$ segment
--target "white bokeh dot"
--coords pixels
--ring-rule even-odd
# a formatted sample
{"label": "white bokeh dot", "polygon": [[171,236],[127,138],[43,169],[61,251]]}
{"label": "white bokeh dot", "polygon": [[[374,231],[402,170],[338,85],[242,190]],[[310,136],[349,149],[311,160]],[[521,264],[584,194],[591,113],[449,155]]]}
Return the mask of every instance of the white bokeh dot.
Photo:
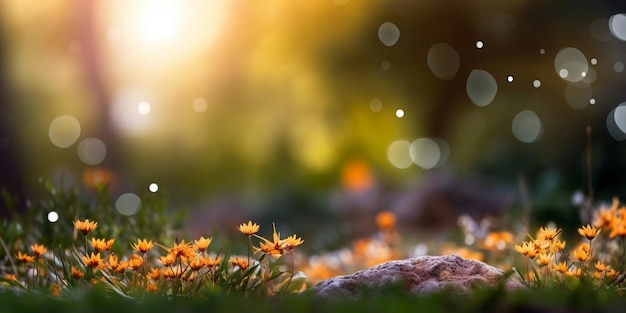
{"label": "white bokeh dot", "polygon": [[149,191],[154,193],[158,191],[159,187],[157,183],[151,183],[149,186]]}
{"label": "white bokeh dot", "polygon": [[395,113],[396,117],[401,118],[405,115],[405,114],[404,110],[400,109],[397,109]]}
{"label": "white bokeh dot", "polygon": [[55,211],[50,211],[47,216],[48,221],[52,223],[54,223],[58,221],[59,217],[58,213]]}

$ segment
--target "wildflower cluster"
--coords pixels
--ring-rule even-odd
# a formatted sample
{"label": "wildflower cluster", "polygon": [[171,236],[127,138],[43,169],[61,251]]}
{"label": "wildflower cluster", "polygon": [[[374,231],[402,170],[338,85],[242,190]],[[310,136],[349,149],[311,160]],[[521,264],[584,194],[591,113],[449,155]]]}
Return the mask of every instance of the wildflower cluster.
{"label": "wildflower cluster", "polygon": [[[43,245],[35,243],[30,246],[30,252],[16,251],[15,258],[20,264],[20,269],[16,266],[12,273],[6,273],[3,280],[16,287],[28,290],[34,288],[47,290],[57,297],[76,288],[99,286],[115,294],[135,298],[152,292],[170,297],[183,295],[198,296],[206,289],[217,289],[249,296],[257,294],[268,294],[272,295],[298,292],[306,288],[305,275],[301,272],[296,273],[292,253],[294,248],[302,244],[303,240],[295,235],[283,239],[273,226],[272,241],[256,234],[260,227],[251,221],[236,228],[246,235],[253,253],[246,256],[235,255],[229,256],[209,251],[213,237],[201,237],[190,242],[180,241],[168,246],[146,238],[141,238],[134,242],[129,243],[130,250],[128,255],[118,255],[111,251],[116,240],[112,238],[97,238],[91,235],[99,226],[98,222],[86,219],[73,221],[74,229],[84,237],[83,243],[66,250],[52,253]],[[252,245],[252,237],[260,239],[258,246]],[[289,255],[289,260],[283,260],[283,255]]]}
{"label": "wildflower cluster", "polygon": [[518,272],[527,286],[542,287],[549,283],[554,283],[565,286],[573,279],[589,281],[594,285],[614,288],[618,290],[623,287],[623,279],[619,269],[623,270],[626,259],[624,258],[625,248],[623,239],[620,248],[613,240],[617,237],[626,238],[626,233],[622,234],[620,229],[626,229],[626,207],[619,204],[619,200],[614,199],[610,208],[603,206],[594,214],[594,224],[583,225],[577,229],[580,240],[569,253],[565,252],[565,242],[558,239],[562,229],[540,228],[535,239],[528,235],[530,239],[514,247],[517,252],[525,257],[526,270],[524,275]]}

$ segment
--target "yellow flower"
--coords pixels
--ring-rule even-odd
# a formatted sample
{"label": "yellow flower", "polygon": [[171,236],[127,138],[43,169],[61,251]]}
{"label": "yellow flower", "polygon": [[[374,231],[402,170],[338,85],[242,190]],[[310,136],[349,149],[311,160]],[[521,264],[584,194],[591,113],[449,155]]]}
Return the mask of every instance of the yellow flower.
{"label": "yellow flower", "polygon": [[517,252],[531,259],[535,258],[539,252],[536,248],[536,245],[532,242],[523,242],[522,245],[515,245],[514,247]]}
{"label": "yellow flower", "polygon": [[280,238],[280,234],[276,232],[275,224],[273,224],[273,242],[267,239],[262,237],[258,237],[265,242],[261,242],[259,248],[254,250],[261,250],[264,254],[269,255],[282,255],[284,252],[284,248],[282,244],[282,240]]}
{"label": "yellow flower", "polygon": [[204,259],[204,261],[205,265],[209,268],[212,268],[220,265],[221,261],[221,258],[218,257],[214,259],[214,258],[210,256]]}
{"label": "yellow flower", "polygon": [[131,247],[136,251],[143,253],[147,253],[148,251],[152,249],[154,244],[152,240],[148,241],[145,238],[144,240],[138,239],[138,240],[137,244],[131,244]]}
{"label": "yellow flower", "polygon": [[85,236],[96,229],[98,227],[98,223],[93,221],[89,221],[89,219],[85,219],[84,221],[76,220],[73,223],[76,229],[81,232]]}
{"label": "yellow flower", "polygon": [[126,261],[120,261],[118,265],[114,268],[114,271],[118,273],[124,273],[128,267],[128,262]]}
{"label": "yellow flower", "polygon": [[241,257],[231,257],[230,260],[231,265],[234,266],[238,266],[242,271],[246,269],[249,265],[247,258]]}
{"label": "yellow flower", "polygon": [[597,272],[604,272],[607,268],[607,266],[599,261],[597,261],[594,266],[595,266]]}
{"label": "yellow flower", "polygon": [[557,264],[553,264],[552,267],[554,271],[564,274],[567,272],[568,268],[567,263],[565,262],[561,262]]}
{"label": "yellow flower", "polygon": [[30,247],[36,258],[44,254],[47,250],[47,248],[43,245],[36,244],[32,244]]}
{"label": "yellow flower", "polygon": [[149,283],[146,287],[146,291],[149,292],[157,292],[158,290],[158,289],[157,285],[153,283]]}
{"label": "yellow flower", "polygon": [[148,279],[153,280],[157,280],[160,278],[161,274],[161,270],[158,268],[152,268],[148,274],[146,276]]}
{"label": "yellow flower", "polygon": [[33,263],[35,258],[34,256],[29,256],[31,255],[24,254],[20,251],[18,251],[18,255],[16,256],[19,261],[26,263]]}
{"label": "yellow flower", "polygon": [[184,240],[181,241],[181,242],[168,250],[168,254],[173,254],[176,258],[180,257],[183,262],[186,263],[190,260],[194,258],[195,258],[196,254],[195,250],[189,245],[191,244],[186,244]]}
{"label": "yellow flower", "polygon": [[578,228],[578,232],[581,236],[585,237],[589,240],[591,240],[595,238],[600,232],[601,230],[590,226],[588,223],[587,225],[582,227],[583,228]]}
{"label": "yellow flower", "polygon": [[253,224],[250,219],[250,221],[247,224],[245,223],[242,224],[237,227],[238,230],[245,235],[250,236],[251,236],[257,232],[258,232],[259,228],[259,225],[255,223]]}
{"label": "yellow flower", "polygon": [[194,241],[194,244],[195,248],[202,252],[206,251],[206,250],[212,241],[212,238],[210,237],[206,238],[202,237],[199,239]]}
{"label": "yellow flower", "polygon": [[142,257],[136,254],[132,254],[128,262],[128,266],[133,270],[137,270],[142,266],[144,261]]}
{"label": "yellow flower", "polygon": [[574,277],[582,277],[582,275],[583,273],[581,268],[576,268],[572,267],[574,268],[569,269],[566,273],[567,276]]}
{"label": "yellow flower", "polygon": [[551,228],[541,227],[538,233],[537,238],[543,240],[550,241],[557,237],[561,232],[561,229],[555,229]]}
{"label": "yellow flower", "polygon": [[102,252],[100,251],[110,250],[115,240],[115,239],[106,240],[104,239],[97,239],[93,237],[92,237],[90,242],[92,246],[96,252]]}
{"label": "yellow flower", "polygon": [[587,261],[591,258],[589,245],[585,243],[583,243],[577,248],[573,251],[573,255],[575,259],[581,262]]}
{"label": "yellow flower", "polygon": [[611,279],[616,278],[619,273],[619,272],[611,268],[606,271],[605,276],[606,278]]}
{"label": "yellow flower", "polygon": [[73,266],[71,266],[71,277],[75,279],[82,279],[84,277],[84,273],[78,269]]}
{"label": "yellow flower", "polygon": [[552,256],[544,253],[541,253],[537,256],[539,256],[537,263],[543,266],[547,266],[551,262]]}
{"label": "yellow flower", "polygon": [[290,251],[297,246],[298,246],[303,243],[303,240],[300,238],[296,238],[296,237],[295,233],[294,235],[290,236],[283,240],[282,244],[285,250]]}
{"label": "yellow flower", "polygon": [[551,242],[549,248],[548,247],[549,252],[553,253],[557,253],[563,251],[565,247],[565,241],[562,241],[557,239],[552,241]]}
{"label": "yellow flower", "polygon": [[105,268],[105,266],[101,259],[100,253],[94,254],[93,251],[89,257],[89,255],[81,257],[86,266],[88,266],[94,268],[101,269]]}
{"label": "yellow flower", "polygon": [[6,279],[10,281],[17,281],[17,276],[13,274],[5,274],[5,279]]}
{"label": "yellow flower", "polygon": [[386,230],[384,229],[389,229],[395,226],[396,220],[396,216],[393,212],[389,211],[382,211],[377,214],[375,218],[376,223],[379,229]]}
{"label": "yellow flower", "polygon": [[51,288],[50,292],[52,296],[59,297],[62,295],[62,289],[60,285],[58,284],[53,284],[51,287]]}
{"label": "yellow flower", "polygon": [[176,261],[176,255],[169,253],[167,255],[159,257],[160,262],[164,265],[163,266],[169,267],[170,266]]}
{"label": "yellow flower", "polygon": [[110,255],[108,258],[108,265],[107,263],[108,268],[113,269],[114,269],[119,265],[118,258],[116,255]]}
{"label": "yellow flower", "polygon": [[194,271],[198,271],[199,270],[203,267],[205,266],[205,262],[203,258],[201,257],[199,257],[192,260],[189,263],[190,268]]}

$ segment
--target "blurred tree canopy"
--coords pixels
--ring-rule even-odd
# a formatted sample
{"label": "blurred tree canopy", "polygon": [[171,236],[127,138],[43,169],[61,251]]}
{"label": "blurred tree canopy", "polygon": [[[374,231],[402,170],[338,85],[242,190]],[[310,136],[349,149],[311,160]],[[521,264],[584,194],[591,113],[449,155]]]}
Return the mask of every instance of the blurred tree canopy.
{"label": "blurred tree canopy", "polygon": [[[23,196],[37,193],[36,178],[44,175],[64,184],[86,184],[99,179],[111,180],[113,193],[137,190],[156,182],[172,196],[173,202],[194,205],[221,193],[235,192],[260,197],[269,190],[295,185],[316,191],[350,188],[341,175],[355,162],[362,162],[376,186],[398,187],[419,179],[432,166],[420,166],[420,156],[435,153],[435,165],[463,175],[484,175],[514,184],[520,175],[527,177],[531,190],[539,195],[560,191],[560,197],[568,197],[575,189],[586,191],[587,126],[591,126],[592,183],[599,198],[607,199],[623,191],[623,140],[617,108],[623,100],[624,38],[620,38],[623,5],[608,1],[358,1],[352,0],[246,2],[242,1],[48,1],[36,4],[10,0],[1,3],[0,157],[2,186]],[[558,73],[560,52],[569,46],[582,54],[587,71],[579,81],[572,81]],[[473,103],[472,93],[495,95],[485,106]],[[472,73],[488,73],[479,83],[479,91],[470,88]],[[517,136],[533,126],[538,133],[526,143]],[[423,137],[427,148],[404,147]],[[55,144],[55,135],[70,140],[66,146]]]}

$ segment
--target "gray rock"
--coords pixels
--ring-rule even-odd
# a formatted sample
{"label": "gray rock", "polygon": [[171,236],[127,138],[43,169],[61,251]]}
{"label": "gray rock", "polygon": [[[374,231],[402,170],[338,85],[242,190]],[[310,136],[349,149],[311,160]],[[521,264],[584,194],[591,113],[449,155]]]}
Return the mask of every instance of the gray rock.
{"label": "gray rock", "polygon": [[[444,256],[424,256],[402,260],[391,261],[368,268],[349,275],[334,277],[320,282],[313,289],[318,296],[335,296],[352,299],[356,299],[366,290],[373,292],[394,286],[403,286],[408,293],[418,295],[426,295],[444,290],[459,293],[467,293],[479,286],[497,286],[503,278],[503,271],[485,263],[479,261],[463,258],[457,255],[448,255]],[[508,277],[503,283],[507,290],[512,291],[526,288],[520,281]]]}

